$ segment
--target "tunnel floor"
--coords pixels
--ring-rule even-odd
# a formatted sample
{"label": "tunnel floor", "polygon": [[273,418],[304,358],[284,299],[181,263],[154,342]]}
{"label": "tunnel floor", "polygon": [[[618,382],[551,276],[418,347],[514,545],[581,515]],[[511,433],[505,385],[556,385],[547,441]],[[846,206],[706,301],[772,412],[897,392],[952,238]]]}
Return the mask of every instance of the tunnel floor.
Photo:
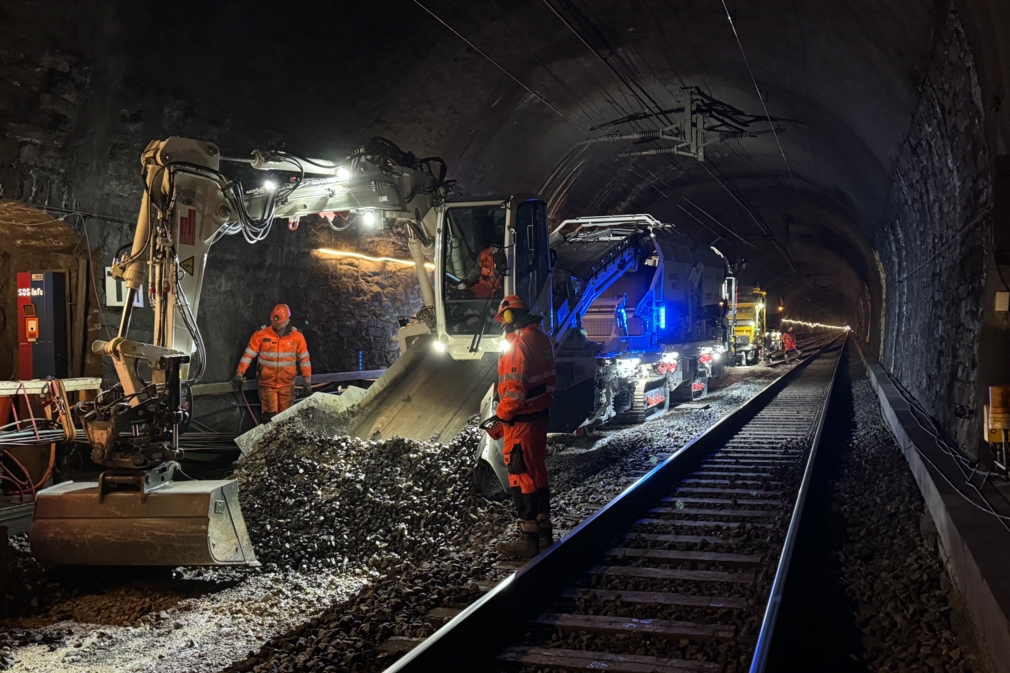
{"label": "tunnel floor", "polygon": [[904,457],[881,418],[879,403],[870,385],[865,368],[850,348],[841,366],[797,545],[768,670],[786,673],[815,670],[831,661],[831,671],[889,671],[986,672],[990,669],[960,595],[953,587],[938,553],[936,529]]}
{"label": "tunnel floor", "polygon": [[[43,572],[29,557],[24,539],[15,540],[14,581],[2,607],[6,617],[0,628],[0,667],[26,671],[271,671],[316,670],[378,671],[519,566],[490,551],[496,538],[510,536],[513,519],[509,504],[471,498],[463,510],[474,519],[471,535],[432,554],[420,549],[403,564],[381,570],[359,563],[291,569],[267,562],[260,570],[198,569]],[[919,532],[922,504],[906,466],[883,432],[861,367],[851,363],[839,386],[852,400],[832,429],[833,459],[822,473],[821,504],[814,516],[830,534],[824,543],[800,550],[818,572],[803,573],[805,596],[818,598],[788,609],[785,618],[811,618],[806,609],[838,626],[827,640],[845,640],[842,649],[822,650],[824,630],[802,632],[811,664],[825,651],[848,655],[845,665],[833,670],[890,670],[985,671],[973,656],[971,631],[952,599],[930,537]],[[548,445],[556,527],[563,533],[577,525],[669,454],[760,391],[782,370],[761,367],[729,371],[699,408],[679,409],[640,425],[614,428],[590,437],[554,436]],[[896,601],[859,601],[846,587],[883,581]],[[887,484],[868,489],[863,484],[882,469],[896,476]],[[855,534],[862,530],[877,532],[886,517],[885,534],[869,545]],[[915,592],[928,608],[900,600]],[[885,499],[900,517],[878,506]],[[885,621],[889,609],[901,627]],[[908,651],[916,642],[925,656]]]}

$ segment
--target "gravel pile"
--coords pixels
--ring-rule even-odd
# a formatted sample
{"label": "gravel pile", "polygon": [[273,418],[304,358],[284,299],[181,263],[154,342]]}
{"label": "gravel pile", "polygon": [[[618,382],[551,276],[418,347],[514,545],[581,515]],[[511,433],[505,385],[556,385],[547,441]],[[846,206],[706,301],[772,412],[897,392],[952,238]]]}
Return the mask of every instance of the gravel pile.
{"label": "gravel pile", "polygon": [[503,528],[497,516],[488,514],[489,505],[499,514],[500,507],[476,499],[471,493],[471,470],[480,430],[470,425],[449,443],[421,442],[396,437],[386,440],[371,441],[345,436],[330,437],[315,433],[309,425],[291,420],[262,440],[267,446],[256,453],[237,473],[244,516],[260,562],[286,568],[303,569],[326,567],[367,567],[380,573],[399,565],[403,560],[426,561],[486,533],[498,534]]}
{"label": "gravel pile", "polygon": [[[27,554],[26,540],[16,541],[14,581],[0,608],[10,620],[0,630],[12,636],[0,646],[33,671],[153,670],[172,671],[219,671],[232,661],[234,671],[381,671],[397,656],[379,654],[374,648],[390,637],[426,637],[441,622],[427,617],[435,607],[462,607],[476,599],[480,589],[514,572],[492,548],[496,539],[512,535],[514,516],[512,501],[492,502],[470,496],[470,462],[479,432],[471,426],[449,444],[400,440],[371,442],[329,435],[336,427],[314,418],[307,424],[280,424],[269,436],[263,453],[252,456],[239,472],[241,505],[262,566],[260,570],[178,570],[163,578],[104,578],[94,582],[44,573]],[[596,511],[584,503],[604,504],[636,478],[628,473],[648,469],[662,459],[655,454],[677,448],[763,388],[779,371],[754,368],[729,372],[707,401],[709,409],[672,412],[645,425],[613,429],[588,439],[552,438],[549,465],[559,514],[570,513],[572,525]],[[123,619],[108,626],[86,620],[113,614],[116,605],[125,606]],[[145,597],[132,592],[133,583],[148,590]],[[308,430],[325,426],[326,434]]]}
{"label": "gravel pile", "polygon": [[906,461],[881,420],[877,398],[858,359],[852,358],[851,376],[855,426],[849,454],[844,463],[843,475],[835,487],[834,512],[844,518],[847,538],[839,553],[842,577],[847,592],[857,606],[856,624],[862,633],[863,658],[871,671],[942,671],[948,673],[986,670],[974,658],[975,643],[969,623],[960,608],[936,549],[935,529],[930,533],[931,519],[924,512],[924,503]]}

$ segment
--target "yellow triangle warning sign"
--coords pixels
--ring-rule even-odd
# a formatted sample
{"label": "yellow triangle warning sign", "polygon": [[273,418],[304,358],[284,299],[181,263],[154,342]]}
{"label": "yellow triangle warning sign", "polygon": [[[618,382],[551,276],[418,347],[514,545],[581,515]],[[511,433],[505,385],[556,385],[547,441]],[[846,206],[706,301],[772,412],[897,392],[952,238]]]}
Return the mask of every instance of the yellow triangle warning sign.
{"label": "yellow triangle warning sign", "polygon": [[194,275],[195,265],[195,260],[193,256],[192,256],[180,262],[180,267],[190,275]]}

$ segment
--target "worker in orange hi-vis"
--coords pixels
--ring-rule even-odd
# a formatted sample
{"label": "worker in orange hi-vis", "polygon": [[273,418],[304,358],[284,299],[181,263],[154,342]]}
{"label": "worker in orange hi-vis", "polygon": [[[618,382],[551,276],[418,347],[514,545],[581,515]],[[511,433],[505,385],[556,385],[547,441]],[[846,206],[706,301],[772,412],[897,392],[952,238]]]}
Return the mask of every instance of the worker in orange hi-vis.
{"label": "worker in orange hi-vis", "polygon": [[782,334],[782,339],[784,355],[785,360],[790,359],[790,354],[794,353],[798,356],[801,354],[797,347],[794,329],[794,327],[789,327],[787,331]]}
{"label": "worker in orange hi-vis", "polygon": [[291,325],[291,310],[286,304],[278,304],[271,312],[271,324],[254,333],[239,363],[232,384],[240,390],[247,370],[254,357],[258,359],[257,376],[263,422],[268,421],[278,413],[291,407],[295,398],[296,367],[303,377],[303,393],[311,394],[311,365],[304,335]]}
{"label": "worker in orange hi-vis", "polygon": [[554,543],[547,470],[545,465],[549,410],[557,384],[552,340],[539,328],[543,317],[531,313],[528,304],[517,295],[508,295],[501,302],[494,321],[502,323],[509,348],[499,357],[497,393],[500,400],[494,418],[504,424],[504,458],[509,475],[509,484],[518,512],[519,535],[515,540],[499,542],[496,547],[500,553],[527,561]]}
{"label": "worker in orange hi-vis", "polygon": [[507,263],[501,245],[493,242],[489,247],[481,251],[478,257],[478,264],[474,266],[469,277],[464,279],[458,284],[458,289],[463,290],[469,289],[475,298],[486,298],[490,297],[502,288],[503,271]]}

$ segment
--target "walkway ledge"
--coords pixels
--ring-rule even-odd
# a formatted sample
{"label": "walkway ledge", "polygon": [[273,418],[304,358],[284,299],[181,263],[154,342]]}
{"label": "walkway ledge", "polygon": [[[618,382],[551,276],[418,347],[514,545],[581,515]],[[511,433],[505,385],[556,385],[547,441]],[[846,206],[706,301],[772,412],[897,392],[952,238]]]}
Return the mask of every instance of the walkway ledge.
{"label": "walkway ledge", "polygon": [[883,417],[891,429],[908,463],[938,530],[941,556],[954,582],[964,597],[985,650],[998,673],[1010,673],[1010,540],[1010,534],[996,518],[965,500],[926,459],[945,470],[960,491],[970,490],[949,459],[941,453],[932,436],[919,426],[907,403],[878,362],[868,359],[859,346],[853,342],[868,372],[871,384],[879,399]]}

